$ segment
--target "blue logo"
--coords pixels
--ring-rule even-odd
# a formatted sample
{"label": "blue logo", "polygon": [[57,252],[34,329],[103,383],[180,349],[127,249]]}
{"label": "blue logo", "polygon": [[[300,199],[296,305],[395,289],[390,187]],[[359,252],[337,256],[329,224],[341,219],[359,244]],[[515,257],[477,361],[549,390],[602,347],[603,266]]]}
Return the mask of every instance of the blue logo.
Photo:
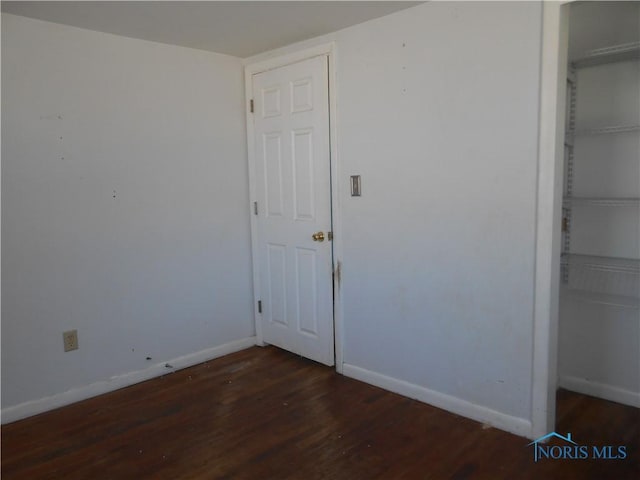
{"label": "blue logo", "polygon": [[[587,445],[580,445],[573,440],[570,433],[564,436],[554,431],[538,438],[526,446],[534,445],[534,461],[537,462],[541,459],[572,459],[577,460],[592,459],[615,460],[622,460],[627,458],[626,446],[621,446],[607,445],[603,446]],[[562,441],[563,445],[545,445],[544,442],[552,438],[556,438]]]}

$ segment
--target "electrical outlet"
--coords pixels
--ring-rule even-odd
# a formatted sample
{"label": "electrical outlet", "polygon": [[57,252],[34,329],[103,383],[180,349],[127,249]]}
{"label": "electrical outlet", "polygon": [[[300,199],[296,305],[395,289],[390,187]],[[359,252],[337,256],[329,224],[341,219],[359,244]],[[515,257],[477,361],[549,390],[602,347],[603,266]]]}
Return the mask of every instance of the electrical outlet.
{"label": "electrical outlet", "polygon": [[66,352],[78,349],[78,339],[77,330],[72,330],[63,332],[63,336],[64,350]]}

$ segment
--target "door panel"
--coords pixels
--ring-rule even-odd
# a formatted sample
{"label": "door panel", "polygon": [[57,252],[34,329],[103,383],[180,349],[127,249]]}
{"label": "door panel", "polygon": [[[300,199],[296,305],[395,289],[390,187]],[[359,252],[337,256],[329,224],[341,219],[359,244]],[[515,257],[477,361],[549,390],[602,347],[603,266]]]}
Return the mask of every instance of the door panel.
{"label": "door panel", "polygon": [[[258,249],[256,263],[259,269],[263,311],[261,319],[264,341],[328,365],[334,365],[332,269],[332,250],[328,235],[331,228],[331,212],[328,77],[327,56],[320,56],[253,76],[255,149],[256,155],[256,193],[259,206],[257,226]],[[311,236],[317,232],[324,232],[325,241],[316,241]]]}
{"label": "door panel", "polygon": [[313,131],[309,129],[293,131],[292,134],[293,156],[292,162],[294,173],[294,186],[293,190],[294,198],[294,220],[299,221],[313,221],[315,217],[314,171],[313,166],[314,158],[313,153]]}
{"label": "door panel", "polygon": [[266,211],[269,216],[283,216],[283,186],[281,137],[279,133],[273,134],[264,135],[263,142],[264,149],[263,153],[264,163],[264,170],[266,173],[266,183],[265,187],[266,191]]}

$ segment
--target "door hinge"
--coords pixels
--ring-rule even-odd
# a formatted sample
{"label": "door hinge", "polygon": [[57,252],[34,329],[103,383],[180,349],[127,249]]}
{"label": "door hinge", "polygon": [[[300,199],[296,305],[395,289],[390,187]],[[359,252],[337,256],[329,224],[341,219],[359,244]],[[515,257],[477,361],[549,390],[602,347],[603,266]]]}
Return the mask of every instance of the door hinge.
{"label": "door hinge", "polygon": [[563,232],[567,232],[568,230],[568,219],[567,217],[563,217],[562,222],[562,230]]}
{"label": "door hinge", "polygon": [[254,113],[254,101],[252,98],[250,101],[250,113]]}
{"label": "door hinge", "polygon": [[258,313],[262,313],[262,302],[260,299],[258,302]]}
{"label": "door hinge", "polygon": [[258,215],[258,202],[254,202],[254,215]]}

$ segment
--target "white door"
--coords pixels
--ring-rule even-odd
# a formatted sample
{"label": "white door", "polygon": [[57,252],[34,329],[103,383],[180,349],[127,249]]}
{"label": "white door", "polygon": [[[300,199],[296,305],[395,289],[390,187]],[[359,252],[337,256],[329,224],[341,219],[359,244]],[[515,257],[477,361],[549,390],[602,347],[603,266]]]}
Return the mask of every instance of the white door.
{"label": "white door", "polygon": [[262,333],[263,341],[327,365],[334,365],[334,345],[331,210],[328,73],[328,56],[320,56],[253,75],[257,231],[257,257],[253,262],[259,268]]}

